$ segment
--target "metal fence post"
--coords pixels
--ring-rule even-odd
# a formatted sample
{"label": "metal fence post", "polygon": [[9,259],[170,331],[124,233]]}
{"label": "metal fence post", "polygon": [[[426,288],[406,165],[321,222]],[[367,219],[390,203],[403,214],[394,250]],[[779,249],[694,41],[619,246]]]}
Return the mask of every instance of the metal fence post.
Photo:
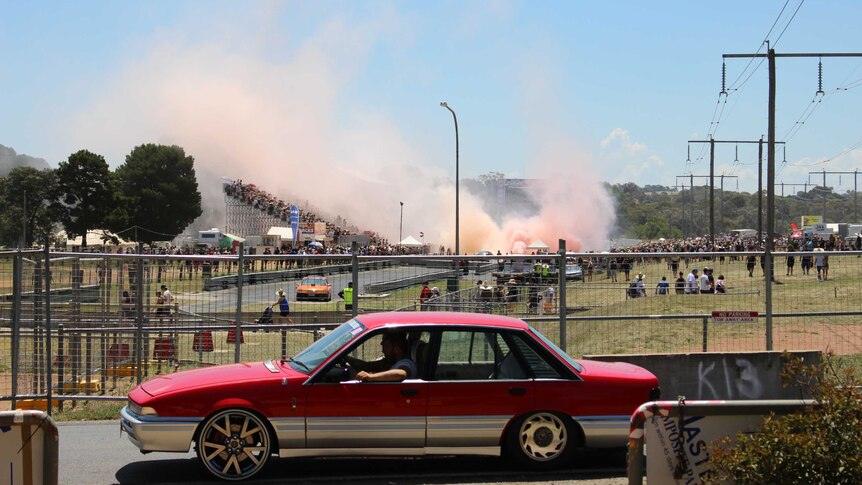
{"label": "metal fence post", "polygon": [[567,298],[566,287],[566,240],[559,238],[559,262],[558,266],[559,304],[559,327],[560,341],[559,346],[563,351],[567,351],[567,331],[566,327],[567,323],[566,298]]}
{"label": "metal fence post", "polygon": [[51,288],[50,245],[50,240],[46,238],[44,251],[45,255],[44,274],[44,285],[45,291],[44,295],[45,305],[44,311],[45,315],[46,338],[45,343],[46,392],[47,398],[47,414],[52,416],[53,408],[53,399],[52,360],[52,352],[53,354],[52,341],[51,310],[51,298],[50,300]]}
{"label": "metal fence post", "polygon": [[709,317],[704,316],[702,320],[702,351],[707,353],[708,343],[708,323]]}
{"label": "metal fence post", "polygon": [[242,339],[241,335],[242,301],[243,278],[244,260],[244,243],[240,242],[237,248],[238,261],[237,278],[237,300],[235,318],[235,350],[234,355],[235,363],[239,363],[241,358],[241,343]]}
{"label": "metal fence post", "polygon": [[138,242],[136,265],[135,269],[136,297],[135,301],[136,309],[136,381],[139,386],[143,380],[144,350],[144,324],[143,301],[144,297],[143,270],[143,247],[141,242]]}
{"label": "metal fence post", "polygon": [[[772,293],[772,280],[774,276],[773,259],[772,253],[770,249],[771,245],[768,244],[763,256],[764,260],[765,282],[765,311],[766,315],[765,322],[765,342],[767,351],[773,350],[773,316]],[[773,238],[773,234],[770,234],[766,237]]]}
{"label": "metal fence post", "polygon": [[353,241],[351,249],[352,254],[351,263],[352,279],[354,291],[352,293],[352,317],[356,317],[358,313],[358,303],[359,283],[359,267],[358,260],[359,246],[357,241]]}
{"label": "metal fence post", "polygon": [[22,259],[21,248],[19,247],[16,254],[13,259],[13,290],[12,321],[12,340],[11,344],[12,356],[11,408],[15,411],[18,389],[18,377],[20,362],[20,332],[22,279],[21,274]]}
{"label": "metal fence post", "polygon": [[[63,393],[62,386],[63,380],[65,376],[65,335],[64,324],[60,323],[57,330],[58,334],[58,339],[57,348],[58,352],[57,359],[57,381],[61,388],[61,393]],[[61,412],[63,409],[63,401],[61,400],[58,407]]]}

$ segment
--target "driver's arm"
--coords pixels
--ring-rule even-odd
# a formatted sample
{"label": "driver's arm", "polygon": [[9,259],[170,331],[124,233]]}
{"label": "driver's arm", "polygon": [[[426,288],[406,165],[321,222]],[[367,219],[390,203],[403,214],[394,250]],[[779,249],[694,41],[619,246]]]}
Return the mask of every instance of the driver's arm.
{"label": "driver's arm", "polygon": [[408,374],[406,370],[400,368],[396,368],[380,372],[372,373],[362,371],[357,374],[357,379],[364,382],[400,382],[407,378]]}

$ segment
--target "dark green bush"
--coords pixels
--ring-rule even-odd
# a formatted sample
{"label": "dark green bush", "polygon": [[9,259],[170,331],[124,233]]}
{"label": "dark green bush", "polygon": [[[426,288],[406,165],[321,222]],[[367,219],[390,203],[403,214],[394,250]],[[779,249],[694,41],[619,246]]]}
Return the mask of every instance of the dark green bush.
{"label": "dark green bush", "polygon": [[783,377],[786,383],[794,383],[808,388],[810,395],[820,404],[794,414],[767,417],[762,428],[753,434],[740,434],[733,440],[722,440],[711,447],[711,459],[715,472],[711,481],[744,484],[853,484],[862,482],[862,388],[857,374],[852,369],[839,367],[832,355],[828,355],[819,366],[804,365],[801,361],[788,360]]}

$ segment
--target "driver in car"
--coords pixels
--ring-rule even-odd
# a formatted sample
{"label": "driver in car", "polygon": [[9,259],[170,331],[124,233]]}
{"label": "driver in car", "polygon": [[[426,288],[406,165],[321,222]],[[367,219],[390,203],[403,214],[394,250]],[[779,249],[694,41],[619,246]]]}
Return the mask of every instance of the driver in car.
{"label": "driver in car", "polygon": [[366,362],[356,358],[348,357],[348,363],[353,367],[358,370],[357,379],[364,382],[398,382],[408,379],[416,378],[418,371],[416,365],[408,355],[408,344],[404,333],[390,333],[384,334],[381,344],[384,358],[376,361]]}

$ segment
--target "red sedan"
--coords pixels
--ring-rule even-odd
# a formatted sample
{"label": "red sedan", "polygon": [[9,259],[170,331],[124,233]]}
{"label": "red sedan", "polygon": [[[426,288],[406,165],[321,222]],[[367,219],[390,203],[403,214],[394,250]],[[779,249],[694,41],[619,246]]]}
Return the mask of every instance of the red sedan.
{"label": "red sedan", "polygon": [[[357,455],[504,455],[530,468],[548,468],[564,463],[578,447],[624,447],[627,442],[630,416],[640,404],[658,398],[658,381],[652,373],[631,364],[575,360],[522,320],[492,315],[439,312],[400,312],[361,315],[340,326],[291,359],[211,367],[152,378],[130,392],[127,406],[121,410],[121,426],[142,452],[163,451],[187,452],[193,443],[204,468],[217,477],[229,480],[245,479],[259,472],[273,453],[283,457]],[[402,380],[375,383],[371,376],[394,376]]]}

